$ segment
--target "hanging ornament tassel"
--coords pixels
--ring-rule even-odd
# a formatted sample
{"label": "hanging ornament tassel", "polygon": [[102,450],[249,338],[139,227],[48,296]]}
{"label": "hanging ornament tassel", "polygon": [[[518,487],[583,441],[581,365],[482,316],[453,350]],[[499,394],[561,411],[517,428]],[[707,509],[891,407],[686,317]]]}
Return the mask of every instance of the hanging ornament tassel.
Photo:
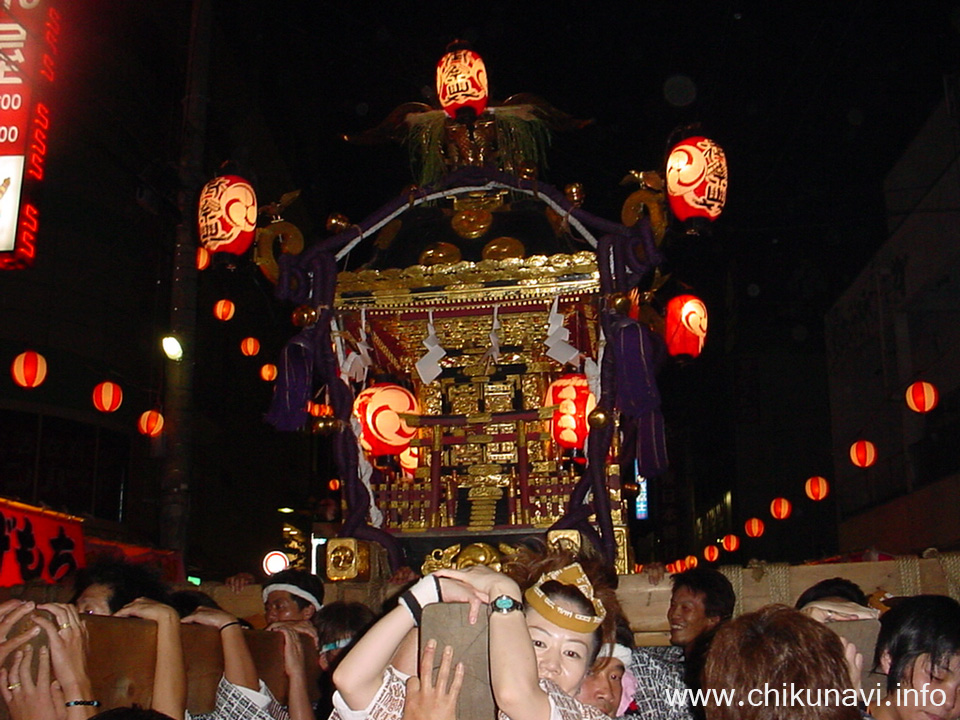
{"label": "hanging ornament tassel", "polygon": [[490,346],[482,358],[491,360],[495,364],[499,361],[500,353],[500,342],[498,332],[501,326],[498,315],[499,306],[495,305],[493,309],[493,317],[491,331],[489,335]]}
{"label": "hanging ornament tassel", "polygon": [[370,354],[372,349],[368,341],[366,329],[366,310],[362,308],[359,331],[359,340],[357,344],[357,351],[349,354],[341,368],[343,375],[349,380],[360,383],[365,382],[372,361]]}
{"label": "hanging ornament tassel", "polygon": [[426,336],[422,344],[427,348],[427,352],[417,361],[415,367],[423,383],[429,383],[436,379],[443,372],[438,361],[446,356],[446,351],[441,347],[435,332],[433,314],[430,309]]}
{"label": "hanging ornament tassel", "polygon": [[555,295],[548,318],[547,337],[544,342],[548,349],[546,355],[563,365],[568,364],[573,364],[580,354],[578,349],[567,342],[569,338],[569,332],[564,326],[564,316],[558,311],[559,297]]}

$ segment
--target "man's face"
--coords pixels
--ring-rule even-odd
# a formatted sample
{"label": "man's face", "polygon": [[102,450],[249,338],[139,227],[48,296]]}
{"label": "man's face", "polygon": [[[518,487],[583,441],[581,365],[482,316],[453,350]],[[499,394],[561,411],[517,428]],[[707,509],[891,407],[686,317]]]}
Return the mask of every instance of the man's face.
{"label": "man's face", "polygon": [[622,696],[622,680],[625,668],[622,661],[611,656],[598,659],[584,680],[576,697],[582,703],[596,707],[610,717],[614,717],[619,706]]}
{"label": "man's face", "polygon": [[673,591],[671,602],[667,615],[671,636],[671,644],[686,649],[701,635],[716,626],[720,620],[719,616],[707,617],[704,604],[705,593],[694,591],[685,586],[681,586]]}
{"label": "man's face", "polygon": [[112,598],[114,593],[113,588],[107,585],[98,583],[95,583],[88,586],[80,595],[77,599],[76,604],[79,613],[104,616],[108,616],[112,614],[109,603]]}
{"label": "man's face", "polygon": [[308,603],[302,610],[291,594],[283,590],[275,590],[269,593],[265,606],[265,619],[267,624],[282,621],[291,621],[308,620],[313,614],[314,607]]}

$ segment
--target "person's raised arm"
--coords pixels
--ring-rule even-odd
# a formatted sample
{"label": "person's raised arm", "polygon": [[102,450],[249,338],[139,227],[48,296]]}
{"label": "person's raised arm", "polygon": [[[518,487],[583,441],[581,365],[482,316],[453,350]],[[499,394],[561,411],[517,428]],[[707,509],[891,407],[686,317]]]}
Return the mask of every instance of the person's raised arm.
{"label": "person's raised arm", "polygon": [[192,613],[181,619],[181,624],[199,624],[219,630],[222,647],[224,663],[224,677],[232,684],[258,691],[260,687],[259,676],[251,653],[245,641],[242,623],[234,616],[222,609],[200,606]]}

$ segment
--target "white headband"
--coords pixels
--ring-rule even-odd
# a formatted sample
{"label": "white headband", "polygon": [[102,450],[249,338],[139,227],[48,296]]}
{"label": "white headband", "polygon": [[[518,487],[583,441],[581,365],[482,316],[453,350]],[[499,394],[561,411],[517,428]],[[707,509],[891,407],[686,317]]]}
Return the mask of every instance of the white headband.
{"label": "white headband", "polygon": [[632,661],[632,651],[624,645],[618,643],[616,644],[605,644],[601,649],[598,655],[598,658],[612,657],[621,661],[626,669],[629,669]]}
{"label": "white headband", "polygon": [[276,591],[284,591],[308,601],[318,612],[322,607],[322,605],[313,594],[295,585],[283,583],[277,583],[264,586],[262,593],[262,600],[265,604],[270,593]]}

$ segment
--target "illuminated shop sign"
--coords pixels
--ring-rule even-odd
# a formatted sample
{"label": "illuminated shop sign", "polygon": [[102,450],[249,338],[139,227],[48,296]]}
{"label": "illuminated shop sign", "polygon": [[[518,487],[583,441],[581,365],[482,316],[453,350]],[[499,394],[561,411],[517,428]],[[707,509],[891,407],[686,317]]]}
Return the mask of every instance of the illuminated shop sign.
{"label": "illuminated shop sign", "polygon": [[34,263],[40,215],[34,198],[43,180],[51,121],[50,109],[43,101],[56,79],[58,43],[61,27],[61,14],[46,0],[0,0],[0,269],[26,268]]}

